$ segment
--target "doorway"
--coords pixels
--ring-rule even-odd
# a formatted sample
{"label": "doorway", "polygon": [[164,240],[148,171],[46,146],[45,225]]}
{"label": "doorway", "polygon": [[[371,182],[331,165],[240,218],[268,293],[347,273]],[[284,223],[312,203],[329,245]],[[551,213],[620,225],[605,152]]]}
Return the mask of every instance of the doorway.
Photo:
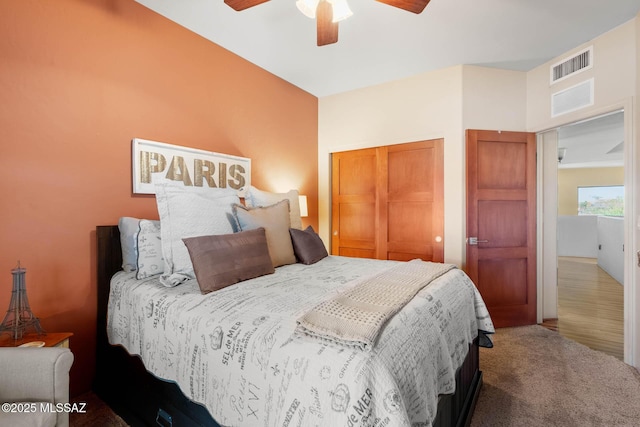
{"label": "doorway", "polygon": [[624,197],[631,192],[631,174],[625,167],[625,142],[627,135],[624,124],[624,110],[618,110],[585,120],[560,126],[554,129],[538,134],[538,140],[543,156],[542,168],[544,172],[542,181],[544,226],[539,236],[542,240],[544,280],[542,285],[543,301],[540,319],[556,318],[559,332],[564,336],[622,359],[625,351],[624,340],[624,282],[631,269],[629,253],[624,251],[625,243],[633,241],[629,219],[632,206],[631,198]]}

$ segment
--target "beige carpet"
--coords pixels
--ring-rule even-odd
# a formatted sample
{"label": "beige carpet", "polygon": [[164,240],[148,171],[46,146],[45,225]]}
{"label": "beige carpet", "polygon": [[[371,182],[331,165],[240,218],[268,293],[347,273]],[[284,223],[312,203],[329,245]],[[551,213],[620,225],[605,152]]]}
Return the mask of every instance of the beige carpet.
{"label": "beige carpet", "polygon": [[[564,338],[557,333],[538,326],[500,329],[494,337],[495,347],[491,349],[481,349],[481,368],[484,374],[484,382],[470,427],[490,427],[513,426],[534,427],[609,426],[640,427],[640,374],[634,369],[615,358]],[[87,414],[71,414],[70,427],[109,427],[127,425],[91,392],[72,399],[77,402],[87,402]]]}
{"label": "beige carpet", "polygon": [[621,426],[640,427],[640,375],[637,370],[608,355],[590,349],[539,326],[499,329],[494,337],[495,347],[491,349],[481,349],[480,363],[484,376],[484,383],[472,421],[471,427],[529,426]]}

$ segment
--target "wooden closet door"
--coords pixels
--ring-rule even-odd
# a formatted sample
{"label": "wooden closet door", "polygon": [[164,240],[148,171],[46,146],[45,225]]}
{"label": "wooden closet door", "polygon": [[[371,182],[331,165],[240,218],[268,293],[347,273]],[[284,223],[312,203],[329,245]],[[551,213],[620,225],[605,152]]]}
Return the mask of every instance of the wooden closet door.
{"label": "wooden closet door", "polygon": [[443,157],[443,140],[434,140],[337,153],[332,155],[332,254],[347,256],[401,260],[420,259],[443,262],[444,256]]}
{"label": "wooden closet door", "polygon": [[407,261],[415,258],[443,263],[444,259],[443,154],[443,139],[396,145],[382,148],[386,152],[387,174],[387,190],[381,194],[382,202],[386,204],[387,225],[386,238],[386,259]]}
{"label": "wooden closet door", "polygon": [[332,254],[345,256],[367,258],[376,258],[376,231],[379,225],[377,217],[377,180],[378,160],[376,148],[338,153],[332,154]]}

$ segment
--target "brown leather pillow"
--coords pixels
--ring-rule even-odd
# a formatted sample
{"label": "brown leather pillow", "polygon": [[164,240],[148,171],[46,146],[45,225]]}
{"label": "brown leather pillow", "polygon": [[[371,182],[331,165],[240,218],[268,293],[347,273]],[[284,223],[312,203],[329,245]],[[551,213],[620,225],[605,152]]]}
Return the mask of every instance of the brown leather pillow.
{"label": "brown leather pillow", "polygon": [[320,237],[315,232],[311,226],[308,226],[305,230],[289,229],[290,233],[295,255],[299,262],[308,265],[313,264],[328,256],[327,251]]}
{"label": "brown leather pillow", "polygon": [[194,269],[195,275],[202,293],[205,294],[231,285],[246,280],[268,274],[272,274],[275,270],[270,257],[264,228],[257,229],[230,234],[194,237],[182,239],[188,250]]}

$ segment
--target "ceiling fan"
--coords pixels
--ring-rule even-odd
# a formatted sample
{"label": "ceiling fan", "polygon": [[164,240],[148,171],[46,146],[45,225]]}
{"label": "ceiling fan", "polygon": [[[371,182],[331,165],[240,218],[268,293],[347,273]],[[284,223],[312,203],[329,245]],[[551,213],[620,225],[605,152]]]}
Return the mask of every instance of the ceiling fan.
{"label": "ceiling fan", "polygon": [[[321,46],[336,43],[338,40],[338,23],[352,15],[346,0],[297,0],[296,4],[299,10],[306,16],[316,19],[317,31],[317,45]],[[379,2],[418,14],[421,13],[431,0],[376,0]],[[270,0],[224,0],[225,4],[237,11],[241,11],[269,1]]]}

